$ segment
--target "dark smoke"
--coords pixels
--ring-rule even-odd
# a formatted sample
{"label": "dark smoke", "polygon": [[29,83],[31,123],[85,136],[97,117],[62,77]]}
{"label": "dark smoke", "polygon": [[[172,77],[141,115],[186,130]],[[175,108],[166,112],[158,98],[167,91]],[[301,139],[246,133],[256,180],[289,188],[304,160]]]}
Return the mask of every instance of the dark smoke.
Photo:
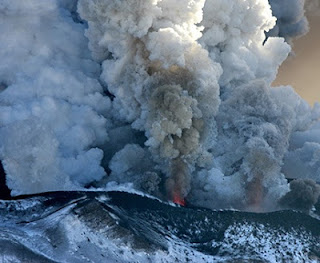
{"label": "dark smoke", "polygon": [[290,192],[289,192],[279,200],[280,207],[298,210],[307,212],[312,209],[313,205],[317,204],[320,194],[320,186],[314,181],[310,179],[295,179],[290,184]]}
{"label": "dark smoke", "polygon": [[176,159],[171,162],[171,176],[167,179],[166,184],[166,188],[169,200],[174,200],[175,196],[176,197],[184,199],[187,195],[190,190],[190,173],[188,167],[188,166],[184,161],[179,158]]}
{"label": "dark smoke", "polygon": [[6,184],[6,177],[4,169],[1,160],[0,163],[0,199],[9,199],[10,197],[10,191]]}
{"label": "dark smoke", "polygon": [[293,38],[299,37],[306,34],[309,30],[308,20],[305,15],[305,0],[269,0],[272,10],[272,14],[277,18],[277,22],[275,27],[267,33],[267,36],[277,36],[285,38],[287,42],[291,44]]}

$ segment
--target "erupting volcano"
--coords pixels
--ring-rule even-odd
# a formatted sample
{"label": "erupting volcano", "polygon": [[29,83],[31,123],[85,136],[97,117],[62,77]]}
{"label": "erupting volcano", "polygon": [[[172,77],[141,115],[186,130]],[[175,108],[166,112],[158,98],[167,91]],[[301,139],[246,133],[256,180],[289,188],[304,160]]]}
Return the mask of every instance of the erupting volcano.
{"label": "erupting volcano", "polygon": [[168,262],[320,262],[319,196],[320,168],[320,104],[311,107],[289,86],[272,87],[279,67],[291,52],[292,39],[309,31],[304,11],[305,3],[313,9],[320,8],[318,0],[0,0],[0,169],[0,186],[5,192],[1,196],[10,200],[0,200],[0,261],[7,262]]}

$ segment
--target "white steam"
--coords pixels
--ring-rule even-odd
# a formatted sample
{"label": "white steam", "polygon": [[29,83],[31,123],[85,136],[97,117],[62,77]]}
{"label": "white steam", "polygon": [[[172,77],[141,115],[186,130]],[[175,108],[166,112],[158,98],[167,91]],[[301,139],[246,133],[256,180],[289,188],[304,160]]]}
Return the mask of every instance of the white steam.
{"label": "white steam", "polygon": [[0,81],[3,87],[0,97],[0,157],[5,167],[8,186],[13,190],[13,194],[22,194],[53,190],[67,189],[88,183],[94,180],[101,179],[105,172],[100,165],[103,153],[97,146],[102,144],[107,138],[106,128],[108,124],[106,117],[110,108],[110,100],[102,95],[102,88],[97,79],[99,75],[99,65],[91,60],[84,32],[84,26],[73,21],[68,10],[59,7],[57,1],[52,0],[44,1],[30,0],[21,2],[17,0],[4,1],[0,0],[0,33],[2,37],[0,53],[1,60],[0,67]]}
{"label": "white steam", "polygon": [[195,204],[212,208],[227,207],[260,210],[273,209],[290,188],[286,178],[310,178],[320,182],[320,164],[318,156],[320,147],[319,122],[320,111],[317,107],[313,109],[289,87],[270,88],[279,67],[289,54],[291,48],[285,41],[306,32],[308,27],[304,14],[304,1],[242,0],[121,0],[49,0],[44,3],[34,0],[0,0],[0,33],[4,36],[0,51],[0,157],[6,170],[8,186],[17,194],[77,188],[89,185],[124,184],[131,183],[134,187],[160,197],[173,199],[175,194]]}

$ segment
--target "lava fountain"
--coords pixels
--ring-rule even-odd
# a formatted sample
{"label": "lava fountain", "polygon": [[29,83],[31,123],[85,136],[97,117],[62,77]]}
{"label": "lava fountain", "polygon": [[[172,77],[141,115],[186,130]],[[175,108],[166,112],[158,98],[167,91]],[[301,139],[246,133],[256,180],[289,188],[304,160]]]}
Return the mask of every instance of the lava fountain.
{"label": "lava fountain", "polygon": [[182,206],[185,206],[186,202],[185,203],[185,198],[188,193],[190,189],[190,174],[188,166],[182,159],[178,158],[178,159],[173,160],[171,164],[171,170],[170,177],[167,179],[166,184],[166,188],[168,196],[168,199],[173,201],[173,202]]}

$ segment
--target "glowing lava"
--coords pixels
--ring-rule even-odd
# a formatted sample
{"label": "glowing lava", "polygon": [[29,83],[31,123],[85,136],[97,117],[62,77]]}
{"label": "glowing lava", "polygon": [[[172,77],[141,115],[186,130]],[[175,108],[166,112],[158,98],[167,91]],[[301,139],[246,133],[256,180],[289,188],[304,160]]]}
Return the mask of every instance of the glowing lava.
{"label": "glowing lava", "polygon": [[178,193],[174,193],[173,196],[173,201],[174,203],[179,205],[181,206],[185,206],[186,204],[185,200],[183,200],[185,199],[181,197]]}

